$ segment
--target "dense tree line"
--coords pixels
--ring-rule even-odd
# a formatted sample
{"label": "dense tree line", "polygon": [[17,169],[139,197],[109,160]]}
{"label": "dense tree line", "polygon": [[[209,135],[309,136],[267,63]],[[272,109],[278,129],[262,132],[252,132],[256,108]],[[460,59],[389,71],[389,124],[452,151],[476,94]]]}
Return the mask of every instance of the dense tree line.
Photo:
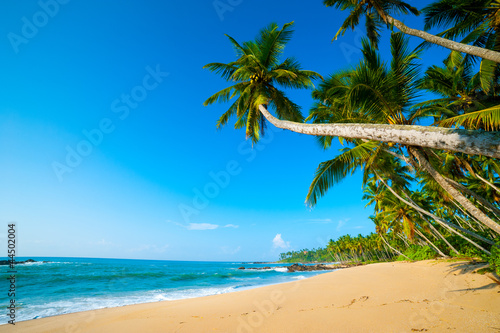
{"label": "dense tree line", "polygon": [[336,241],[330,240],[328,244],[325,248],[319,248],[310,250],[306,249],[298,251],[290,251],[280,254],[280,261],[287,262],[338,262],[342,263],[353,262],[360,262],[381,261],[392,260],[396,255],[382,242],[380,237],[374,233],[369,234],[371,235],[364,236],[360,234],[356,238],[349,235],[340,236]]}

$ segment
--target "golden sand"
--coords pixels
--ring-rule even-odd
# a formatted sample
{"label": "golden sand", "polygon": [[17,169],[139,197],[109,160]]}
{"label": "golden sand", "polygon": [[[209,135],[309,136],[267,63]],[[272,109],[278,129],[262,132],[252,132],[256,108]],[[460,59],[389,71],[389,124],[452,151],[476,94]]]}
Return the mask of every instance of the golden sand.
{"label": "golden sand", "polygon": [[500,286],[488,276],[472,273],[480,266],[459,262],[435,261],[424,261],[412,263],[380,263],[340,270],[297,281],[226,294],[176,301],[168,301],[97,310],[20,322],[15,325],[0,325],[0,332],[31,332],[35,333],[80,332],[132,332],[136,333],[163,332],[235,332],[239,333],[266,332],[306,333],[315,332],[500,332]]}

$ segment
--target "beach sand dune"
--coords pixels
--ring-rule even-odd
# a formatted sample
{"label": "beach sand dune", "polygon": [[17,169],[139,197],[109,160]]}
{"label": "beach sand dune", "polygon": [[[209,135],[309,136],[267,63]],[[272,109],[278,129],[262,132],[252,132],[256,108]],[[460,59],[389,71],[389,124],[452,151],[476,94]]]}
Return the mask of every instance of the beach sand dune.
{"label": "beach sand dune", "polygon": [[304,280],[231,293],[192,299],[143,304],[84,312],[34,320],[17,323],[14,327],[7,325],[0,326],[0,332],[62,332],[149,332],[239,332],[243,333],[258,332],[385,332],[500,332],[500,286],[487,276],[472,273],[481,266],[458,262],[436,261],[424,261],[412,263],[382,263],[356,267],[327,273]]}

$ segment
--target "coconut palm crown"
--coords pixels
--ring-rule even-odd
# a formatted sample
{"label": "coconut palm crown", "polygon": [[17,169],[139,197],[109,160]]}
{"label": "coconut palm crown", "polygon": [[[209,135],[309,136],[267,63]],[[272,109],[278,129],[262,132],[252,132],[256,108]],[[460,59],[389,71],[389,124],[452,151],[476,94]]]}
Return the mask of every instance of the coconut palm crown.
{"label": "coconut palm crown", "polygon": [[256,143],[265,129],[265,119],[259,111],[259,104],[267,105],[273,108],[278,118],[299,122],[304,120],[299,106],[291,101],[284,92],[275,87],[300,89],[313,88],[313,80],[322,77],[314,71],[302,70],[296,59],[289,57],[280,63],[280,57],[287,42],[291,39],[293,22],[285,24],[281,30],[275,22],[261,30],[254,41],[245,42],[240,45],[234,38],[227,36],[232,44],[238,58],[236,61],[227,64],[221,63],[211,63],[202,67],[218,74],[227,81],[234,82],[235,84],[216,93],[204,102],[205,106],[218,102],[229,102],[233,97],[237,97],[226,112],[221,116],[217,123],[217,128],[224,126],[233,115],[237,117],[235,129],[246,127],[246,136]]}
{"label": "coconut palm crown", "polygon": [[406,14],[411,13],[414,15],[419,15],[419,11],[415,8],[404,2],[397,0],[363,0],[359,1],[353,0],[324,0],[323,2],[325,6],[338,8],[342,10],[350,9],[351,10],[350,14],[343,23],[334,38],[334,40],[338,38],[339,35],[343,35],[348,28],[354,29],[359,23],[361,16],[365,14],[365,23],[367,36],[372,44],[377,48],[378,43],[383,25],[389,25],[388,15],[399,14]]}

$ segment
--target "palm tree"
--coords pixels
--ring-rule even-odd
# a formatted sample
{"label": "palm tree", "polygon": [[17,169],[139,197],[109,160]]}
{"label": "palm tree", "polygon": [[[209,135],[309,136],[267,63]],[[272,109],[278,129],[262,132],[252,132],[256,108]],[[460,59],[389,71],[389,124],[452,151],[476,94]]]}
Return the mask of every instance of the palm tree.
{"label": "palm tree", "polygon": [[392,224],[388,220],[383,218],[381,214],[377,214],[373,216],[368,217],[372,220],[375,225],[375,229],[377,233],[387,247],[393,251],[393,252],[405,257],[409,260],[411,260],[399,250],[391,245],[386,239],[384,236],[391,228],[393,228]]}
{"label": "palm tree", "polygon": [[440,98],[423,102],[414,106],[434,115],[436,124],[447,127],[455,125],[471,129],[480,129],[488,131],[494,131],[500,128],[500,108],[498,94],[499,89],[498,82],[498,70],[480,67],[478,72],[474,74],[474,67],[467,63],[467,59],[457,52],[452,52],[444,62],[444,66],[431,66],[426,72],[418,88],[437,94]]}
{"label": "palm tree", "polygon": [[234,48],[238,59],[228,64],[218,63],[207,64],[204,68],[219,74],[225,79],[236,84],[218,92],[205,101],[204,106],[217,102],[226,102],[237,96],[237,98],[230,107],[220,118],[217,124],[218,128],[224,126],[232,116],[236,115],[237,119],[235,128],[246,127],[246,136],[257,142],[265,127],[264,119],[259,111],[259,105],[268,105],[274,108],[277,115],[280,119],[285,119],[300,122],[304,121],[299,106],[294,103],[280,90],[275,87],[304,89],[313,87],[312,80],[322,77],[313,71],[302,70],[299,63],[293,58],[288,58],[280,63],[280,57],[286,44],[291,39],[293,22],[284,25],[280,30],[275,22],[263,29],[255,40],[246,42],[241,45],[229,35],[228,37]]}
{"label": "palm tree", "polygon": [[[460,226],[454,224],[449,221],[445,220],[443,215],[451,215],[443,213],[448,207],[437,200],[433,197],[432,201],[437,207],[435,214],[434,214],[428,210],[430,208],[424,209],[415,203],[411,198],[407,196],[407,199],[404,198],[395,191],[392,187],[387,184],[382,177],[376,174],[379,181],[396,197],[401,201],[414,209],[418,212],[427,216],[428,216],[450,231],[456,234],[485,253],[489,254],[489,251],[488,251],[468,238],[462,234],[455,230],[456,229],[477,239],[481,241],[490,245],[496,245],[493,241]],[[433,190],[428,192],[435,195],[438,191]],[[430,183],[426,183],[427,186]]]}
{"label": "palm tree", "polygon": [[[407,41],[401,33],[393,33],[391,37],[391,47],[393,58],[389,69],[384,66],[374,47],[363,40],[363,51],[364,59],[356,68],[348,72],[344,71],[333,75],[323,83],[313,95],[318,101],[314,106],[308,119],[321,123],[333,119],[337,122],[364,122],[385,123],[401,125],[412,125],[422,113],[420,109],[411,110],[410,105],[416,94],[418,71],[414,61],[419,53],[408,52]],[[319,197],[325,194],[329,187],[338,182],[358,168],[364,168],[365,173],[371,169],[384,167],[384,160],[390,160],[386,153],[390,150],[390,145],[385,145],[371,141],[362,142],[358,140],[354,148],[347,148],[338,156],[332,160],[320,163],[306,199],[310,205],[314,205]],[[411,158],[415,158],[420,168],[429,174],[441,187],[473,216],[495,232],[500,234],[500,225],[479,209],[439,172],[430,162],[427,152],[420,148],[401,144],[398,149],[407,151]],[[328,145],[328,141],[323,140],[323,144]]]}
{"label": "palm tree", "polygon": [[[463,44],[452,40],[433,35],[421,30],[410,28],[400,21],[391,16],[394,14],[406,14],[410,12],[418,16],[419,11],[415,8],[401,1],[397,0],[324,0],[324,4],[328,7],[333,6],[342,10],[350,9],[350,14],[344,22],[336,36],[344,32],[349,27],[353,29],[359,22],[360,16],[366,14],[366,25],[369,38],[377,42],[381,25],[394,26],[399,29],[403,33],[421,38],[428,42],[442,46],[452,50],[466,53],[496,62],[500,64],[500,53],[495,51],[472,45]],[[451,1],[454,3],[458,1]]]}
{"label": "palm tree", "polygon": [[434,27],[451,27],[437,35],[449,39],[465,38],[466,42],[472,42],[473,45],[494,50],[498,50],[499,44],[500,22],[499,18],[500,4],[500,0],[440,0],[427,6],[421,11],[425,13],[425,25],[424,29],[428,30]]}
{"label": "palm tree", "polygon": [[[313,92],[313,96],[317,101],[311,110],[308,119],[320,124],[331,121],[339,123],[361,122],[368,123],[387,123],[395,125],[412,125],[419,117],[419,112],[410,112],[411,102],[415,96],[418,72],[418,67],[415,63],[418,53],[408,51],[407,40],[401,33],[394,33],[391,37],[391,48],[393,59],[388,69],[384,64],[372,44],[363,39],[363,60],[352,71],[343,71],[332,75]],[[365,181],[370,168],[388,168],[392,170],[400,165],[392,165],[388,162],[395,159],[389,153],[392,146],[394,150],[402,147],[374,141],[350,140],[356,146],[352,148],[344,148],[340,155],[329,161],[321,163],[317,170],[306,199],[309,205],[314,206],[320,196],[324,195],[329,188],[359,168],[365,170]],[[322,141],[326,149],[331,143],[325,137]],[[404,182],[404,178],[398,181]]]}
{"label": "palm tree", "polygon": [[259,105],[259,109],[266,119],[276,127],[292,131],[298,133],[316,136],[326,136],[378,141],[393,144],[397,143],[407,145],[460,152],[472,155],[479,155],[500,158],[500,132],[488,132],[476,130],[455,129],[413,125],[373,124],[359,123],[325,123],[313,124],[301,123],[283,120],[278,119],[271,114],[265,105]]}
{"label": "palm tree", "polygon": [[[204,102],[206,106],[215,102],[227,102],[233,97],[239,97],[220,118],[217,124],[219,128],[227,123],[231,116],[237,115],[236,128],[246,127],[246,133],[254,142],[258,141],[264,122],[261,114],[276,127],[286,129],[300,133],[318,136],[334,136],[412,145],[496,157],[500,157],[500,133],[484,132],[457,129],[437,128],[426,126],[404,126],[389,124],[337,124],[333,123],[323,124],[306,124],[299,122],[302,118],[299,106],[290,101],[283,92],[275,88],[275,84],[287,88],[306,88],[312,86],[312,79],[320,77],[317,73],[301,70],[297,61],[290,57],[278,66],[278,58],[291,35],[291,24],[287,24],[280,30],[273,24],[266,29],[262,30],[260,36],[254,41],[239,44],[232,38],[228,36],[236,51],[239,60],[228,64],[218,63],[210,63],[204,67],[224,77],[223,78],[236,84],[217,93]],[[274,117],[269,111],[267,105],[274,108],[278,118]],[[283,121],[277,118],[289,119]]]}

